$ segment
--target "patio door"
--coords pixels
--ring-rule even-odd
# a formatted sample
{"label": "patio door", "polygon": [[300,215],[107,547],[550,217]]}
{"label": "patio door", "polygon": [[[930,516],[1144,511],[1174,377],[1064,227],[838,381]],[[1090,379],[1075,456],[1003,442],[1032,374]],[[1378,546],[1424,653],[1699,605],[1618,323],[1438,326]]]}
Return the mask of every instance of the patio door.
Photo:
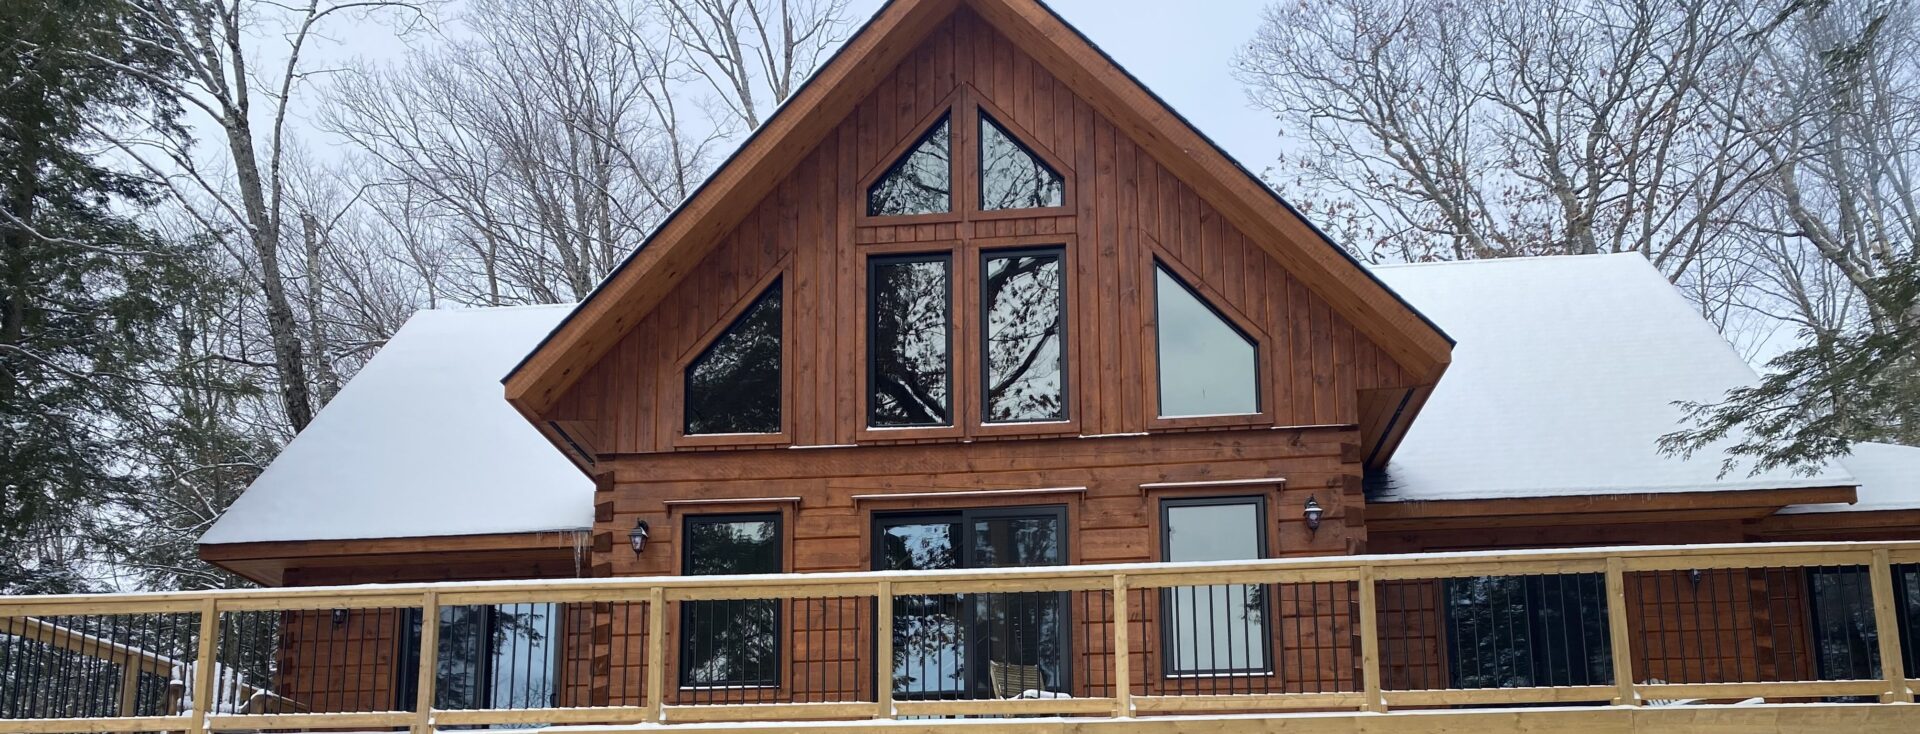
{"label": "patio door", "polygon": [[[954,594],[897,597],[894,602],[894,659],[891,665],[895,696],[904,699],[958,699],[1003,698],[1067,692],[1067,594],[1043,591],[1038,593]],[[874,567],[879,570],[926,570],[1066,565],[1066,510],[1057,507],[1005,508],[881,515],[875,518]]]}

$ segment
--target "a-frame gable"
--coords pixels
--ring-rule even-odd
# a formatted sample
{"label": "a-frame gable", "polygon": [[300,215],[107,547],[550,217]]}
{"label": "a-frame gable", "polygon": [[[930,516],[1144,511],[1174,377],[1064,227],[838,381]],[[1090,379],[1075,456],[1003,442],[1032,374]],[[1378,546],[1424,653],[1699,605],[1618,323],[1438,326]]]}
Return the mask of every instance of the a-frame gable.
{"label": "a-frame gable", "polygon": [[[691,348],[683,336],[717,328],[717,306],[746,299],[745,287],[772,277],[776,262],[792,296],[788,394],[818,396],[791,409],[789,443],[832,446],[865,439],[860,333],[809,338],[813,323],[859,321],[859,302],[825,295],[862,289],[864,254],[963,237],[1004,245],[1077,240],[1068,250],[1072,394],[1074,430],[1090,435],[1179,426],[1113,396],[1153,385],[1151,358],[1151,277],[1154,257],[1172,262],[1221,310],[1245,315],[1260,332],[1266,406],[1261,419],[1276,425],[1358,424],[1377,440],[1405,421],[1444,366],[1450,343],[1438,332],[1042,6],[1027,0],[900,0],[890,4],[506,381],[510,400],[538,423],[590,427],[597,453],[671,451],[681,417],[671,368],[655,357]],[[976,187],[956,181],[952,216],[896,221],[866,216],[863,174],[886,169],[939,115],[950,114],[953,140],[977,136],[974,108],[1068,179],[1064,204],[1049,217],[977,211]]]}

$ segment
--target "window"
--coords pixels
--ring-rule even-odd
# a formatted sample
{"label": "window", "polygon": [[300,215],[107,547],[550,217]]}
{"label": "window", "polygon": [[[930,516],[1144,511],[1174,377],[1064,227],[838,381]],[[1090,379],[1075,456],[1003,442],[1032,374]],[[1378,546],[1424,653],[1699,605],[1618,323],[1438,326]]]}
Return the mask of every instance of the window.
{"label": "window", "polygon": [[950,258],[948,254],[875,257],[869,260],[869,425],[877,427],[934,426],[950,424],[951,361],[950,356]]}
{"label": "window", "polygon": [[990,210],[1058,207],[1063,205],[1064,181],[1061,176],[983,111],[979,114],[980,128],[979,156],[981,209]]}
{"label": "window", "polygon": [[944,116],[930,128],[903,157],[869,188],[867,210],[868,216],[887,216],[943,213],[951,210],[951,148],[950,119]]}
{"label": "window", "polygon": [[[454,710],[505,708],[543,708],[557,705],[558,659],[561,636],[560,605],[527,603],[484,606],[447,606],[439,609],[438,669],[435,686],[435,708]],[[421,611],[408,610],[397,671],[418,671],[423,619]],[[410,710],[416,705],[418,676],[409,674],[395,675],[396,710]]]}
{"label": "window", "polygon": [[[1162,592],[1164,649],[1171,653],[1162,657],[1168,675],[1220,675],[1270,671],[1267,588],[1262,585],[1227,584],[1221,585],[1174,587]],[[1168,562],[1185,562],[1258,559],[1265,555],[1265,500],[1260,497],[1234,497],[1230,498],[1172,499],[1162,501],[1163,557]]]}
{"label": "window", "polygon": [[[1063,694],[1068,684],[1068,594],[1052,592],[1005,592],[976,594],[904,595],[894,599],[893,686],[900,698],[1008,698],[1024,693],[1036,678],[1039,690]],[[873,566],[877,570],[921,570],[1065,565],[1067,548],[1065,509],[1057,506],[1004,508],[876,516]]]}
{"label": "window", "polygon": [[781,396],[782,284],[778,278],[686,368],[684,418],[686,435],[721,434],[777,433],[781,430]]}
{"label": "window", "polygon": [[1041,250],[983,253],[981,277],[981,323],[984,413],[986,422],[1018,422],[1062,420],[1066,417],[1065,351],[1062,344],[1066,315],[1064,293],[1063,250],[1056,248]]}
{"label": "window", "polygon": [[1184,417],[1250,414],[1260,412],[1255,343],[1163,265],[1156,264],[1156,284],[1160,413],[1162,417]]}
{"label": "window", "polygon": [[1563,574],[1547,576],[1496,576],[1449,579],[1444,582],[1449,674],[1454,688],[1490,688],[1605,685],[1613,683],[1603,574]]}
{"label": "window", "polygon": [[[779,682],[779,601],[774,599],[683,601],[681,620],[681,686],[695,688],[730,686],[776,686]],[[715,575],[777,573],[783,571],[779,515],[768,514],[688,517],[686,521],[683,570],[686,575]]]}

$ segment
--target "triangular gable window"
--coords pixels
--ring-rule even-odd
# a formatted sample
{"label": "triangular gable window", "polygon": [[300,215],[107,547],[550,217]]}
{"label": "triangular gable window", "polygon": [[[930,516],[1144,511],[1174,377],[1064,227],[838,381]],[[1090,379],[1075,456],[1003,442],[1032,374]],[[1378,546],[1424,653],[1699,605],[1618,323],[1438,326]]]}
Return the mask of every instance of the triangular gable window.
{"label": "triangular gable window", "polygon": [[1260,411],[1255,342],[1164,266],[1156,262],[1156,286],[1160,405],[1161,417],[1185,417],[1253,414]]}
{"label": "triangular gable window", "polygon": [[781,281],[777,279],[685,369],[685,434],[770,434],[781,432],[782,293]]}
{"label": "triangular gable window", "polygon": [[980,141],[979,152],[981,209],[996,210],[1059,207],[1064,205],[1064,180],[1062,176],[990,117],[983,110],[980,115]]}
{"label": "triangular gable window", "polygon": [[893,216],[944,213],[952,210],[951,146],[952,141],[950,117],[942,117],[868,190],[867,212],[868,216]]}

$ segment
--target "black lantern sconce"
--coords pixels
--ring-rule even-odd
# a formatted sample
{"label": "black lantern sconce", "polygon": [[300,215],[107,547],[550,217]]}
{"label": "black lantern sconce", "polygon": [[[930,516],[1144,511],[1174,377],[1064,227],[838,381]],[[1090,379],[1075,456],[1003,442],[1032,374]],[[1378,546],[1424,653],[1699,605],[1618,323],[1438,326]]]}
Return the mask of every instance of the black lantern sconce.
{"label": "black lantern sconce", "polygon": [[631,549],[636,556],[642,554],[650,534],[649,524],[644,520],[638,520],[635,525],[628,533]]}
{"label": "black lantern sconce", "polygon": [[1317,501],[1317,497],[1311,496],[1304,502],[1303,516],[1311,535],[1317,532],[1321,524],[1324,511]]}
{"label": "black lantern sconce", "polygon": [[349,619],[349,610],[342,608],[331,610],[331,621],[334,627],[340,627],[345,626]]}

